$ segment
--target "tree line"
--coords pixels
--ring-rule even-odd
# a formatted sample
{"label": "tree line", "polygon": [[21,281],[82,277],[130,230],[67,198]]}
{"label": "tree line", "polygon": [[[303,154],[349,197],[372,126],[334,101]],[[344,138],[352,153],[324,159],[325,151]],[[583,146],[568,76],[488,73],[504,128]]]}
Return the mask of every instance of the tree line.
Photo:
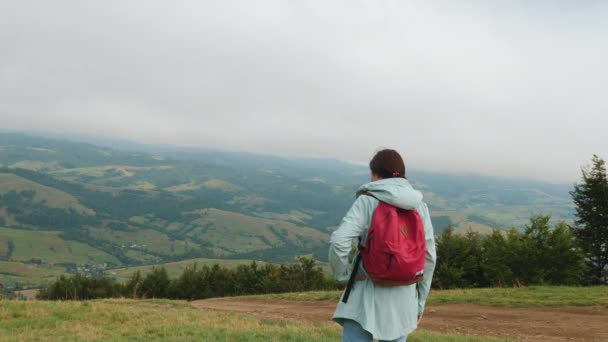
{"label": "tree line", "polygon": [[248,265],[240,265],[233,269],[229,269],[218,265],[200,267],[196,264],[192,264],[184,269],[180,276],[175,279],[170,279],[165,267],[156,267],[145,276],[139,271],[134,272],[126,283],[118,283],[107,277],[98,277],[88,278],[83,275],[77,274],[69,276],[61,276],[48,287],[41,290],[37,298],[48,300],[81,300],[118,297],[137,298],[163,298],[193,300],[217,297],[322,290],[329,290],[341,288],[339,284],[325,275],[314,259],[304,257],[300,257],[298,263],[282,265],[270,264],[259,264],[254,261]]}
{"label": "tree line", "polygon": [[513,229],[506,231],[495,230],[492,234],[485,235],[475,232],[469,232],[464,235],[455,234],[453,228],[449,227],[436,239],[437,255],[437,263],[432,285],[436,288],[447,289],[451,288],[519,286],[544,284],[553,285],[579,285],[584,283],[587,270],[584,261],[584,254],[578,246],[573,230],[562,221],[550,227],[549,223],[550,216],[535,216],[523,232]]}
{"label": "tree line", "polygon": [[575,185],[571,193],[576,209],[576,219],[573,225],[569,225],[564,222],[558,222],[551,228],[549,224],[550,216],[533,216],[523,232],[515,229],[506,232],[496,230],[491,234],[487,235],[471,232],[464,235],[455,234],[453,229],[449,228],[437,237],[437,262],[433,283],[434,288],[455,288],[501,286],[517,286],[543,284],[554,285],[589,285],[608,284],[608,179],[604,160],[594,155],[591,166],[582,169],[582,182]]}

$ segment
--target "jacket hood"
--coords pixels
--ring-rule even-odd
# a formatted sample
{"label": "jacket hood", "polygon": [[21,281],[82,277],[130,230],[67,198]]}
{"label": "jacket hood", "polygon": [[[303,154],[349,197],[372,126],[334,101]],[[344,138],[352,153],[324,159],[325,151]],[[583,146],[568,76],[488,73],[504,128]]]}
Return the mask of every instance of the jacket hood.
{"label": "jacket hood", "polygon": [[379,200],[399,208],[411,210],[419,207],[422,203],[423,196],[421,192],[414,189],[406,179],[402,178],[390,178],[368,183],[360,187],[357,192],[357,197],[366,192],[370,193]]}

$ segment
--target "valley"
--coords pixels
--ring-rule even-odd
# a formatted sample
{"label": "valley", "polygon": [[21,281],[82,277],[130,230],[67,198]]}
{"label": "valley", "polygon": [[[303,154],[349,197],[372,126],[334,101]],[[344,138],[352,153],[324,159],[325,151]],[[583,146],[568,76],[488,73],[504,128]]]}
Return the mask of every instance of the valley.
{"label": "valley", "polygon": [[[243,153],[142,146],[138,151],[116,149],[80,142],[12,133],[0,133],[0,273],[4,281],[26,288],[43,285],[63,272],[81,272],[92,275],[116,273],[117,280],[123,268],[211,259],[229,266],[239,261],[292,262],[297,255],[310,255],[322,262],[326,260],[328,237],[353,201],[356,188],[368,180],[366,167],[334,161],[294,159]],[[409,177],[414,186],[422,190],[431,210],[436,235],[451,224],[460,234],[470,230],[486,233],[494,229],[523,228],[532,214],[552,214],[554,219],[572,220],[573,211],[568,186],[540,182],[504,179],[474,175],[440,174],[411,169]]]}

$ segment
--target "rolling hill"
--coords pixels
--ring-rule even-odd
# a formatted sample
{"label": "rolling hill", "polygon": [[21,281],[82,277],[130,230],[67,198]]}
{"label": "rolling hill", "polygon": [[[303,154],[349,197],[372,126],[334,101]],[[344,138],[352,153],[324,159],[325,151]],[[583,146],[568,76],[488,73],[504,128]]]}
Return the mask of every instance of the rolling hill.
{"label": "rolling hill", "polygon": [[[285,263],[300,254],[312,254],[320,260],[325,260],[329,235],[353,201],[354,190],[368,179],[367,167],[334,161],[284,158],[240,153],[139,145],[132,145],[123,150],[79,142],[13,133],[0,133],[0,261],[0,275],[24,283],[46,279],[60,269],[104,272],[112,268],[181,261],[197,258],[252,259]],[[567,186],[536,182],[467,175],[441,174],[412,170],[409,175],[412,183],[423,191],[431,209],[437,234],[450,224],[462,232],[467,230],[488,231],[493,228],[522,227],[532,214],[552,214],[555,219],[571,220],[573,212]],[[20,264],[26,272],[15,272]]]}

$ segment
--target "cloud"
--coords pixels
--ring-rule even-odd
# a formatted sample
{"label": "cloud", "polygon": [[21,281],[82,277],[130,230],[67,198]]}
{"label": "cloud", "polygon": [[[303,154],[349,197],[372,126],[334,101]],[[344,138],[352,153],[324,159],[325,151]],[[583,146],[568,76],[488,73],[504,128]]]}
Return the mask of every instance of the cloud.
{"label": "cloud", "polygon": [[461,171],[571,181],[578,177],[580,167],[595,153],[605,153],[608,103],[603,86],[608,82],[608,24],[604,19],[608,11],[606,2],[472,2],[467,5],[452,2],[290,1],[56,1],[52,2],[4,1],[0,6],[0,126],[41,129],[129,138],[145,142],[211,146],[260,152],[366,161],[378,146],[392,146],[403,152],[412,167],[446,171]]}

